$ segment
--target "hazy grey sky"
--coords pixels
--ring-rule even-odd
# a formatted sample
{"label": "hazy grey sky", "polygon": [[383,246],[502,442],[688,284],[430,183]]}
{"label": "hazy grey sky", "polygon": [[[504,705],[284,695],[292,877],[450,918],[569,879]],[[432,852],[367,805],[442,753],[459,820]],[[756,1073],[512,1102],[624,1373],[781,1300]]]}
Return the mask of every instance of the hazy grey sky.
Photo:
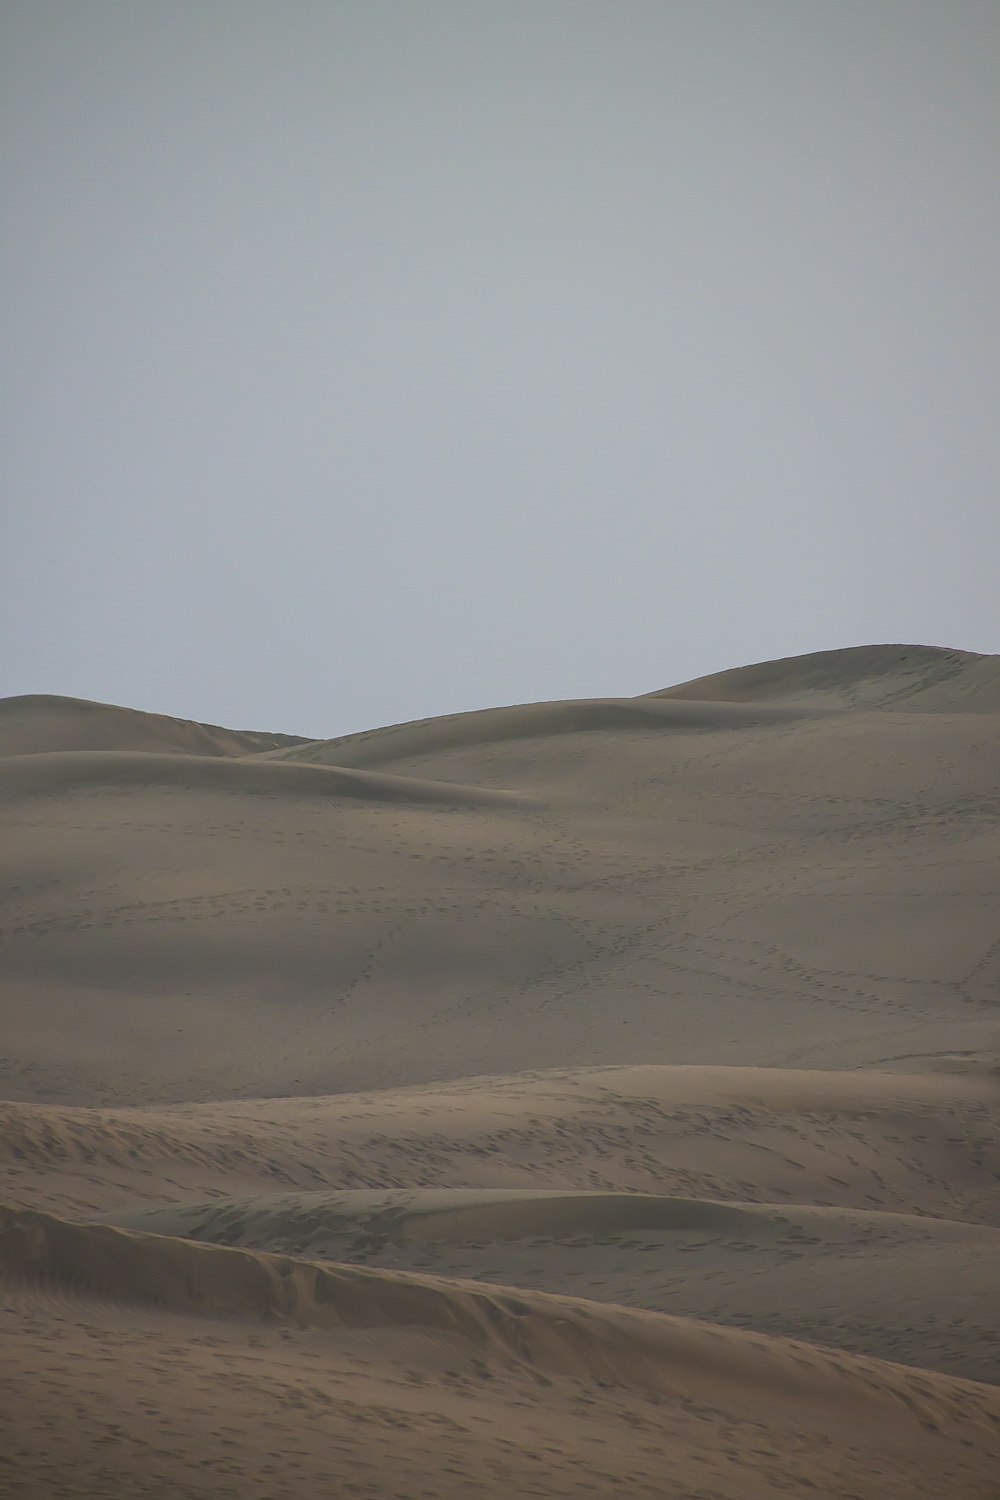
{"label": "hazy grey sky", "polygon": [[64,692],[247,727],[326,735],[417,716],[538,698],[635,693],[741,662],[866,641],[915,641],[1000,651],[1000,4],[992,0],[112,0],[6,0],[2,54],[4,444],[1,693]]}

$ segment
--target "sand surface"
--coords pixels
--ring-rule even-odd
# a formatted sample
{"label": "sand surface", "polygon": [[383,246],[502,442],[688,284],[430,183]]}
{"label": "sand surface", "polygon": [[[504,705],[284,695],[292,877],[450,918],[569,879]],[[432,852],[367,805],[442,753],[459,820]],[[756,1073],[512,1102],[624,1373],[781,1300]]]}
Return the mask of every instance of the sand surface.
{"label": "sand surface", "polygon": [[983,1497],[1000,1492],[1000,657],[903,646],[861,648],[739,669],[640,697],[490,709],[324,741],[219,728],[77,700],[35,697],[0,701],[0,1493],[14,1497],[505,1497]]}

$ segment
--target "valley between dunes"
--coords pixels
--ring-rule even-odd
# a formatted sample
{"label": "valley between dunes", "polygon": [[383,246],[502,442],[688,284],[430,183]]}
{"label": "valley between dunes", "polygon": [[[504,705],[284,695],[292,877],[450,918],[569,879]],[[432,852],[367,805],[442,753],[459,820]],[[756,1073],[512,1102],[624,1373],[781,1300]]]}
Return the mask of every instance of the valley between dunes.
{"label": "valley between dunes", "polygon": [[219,728],[80,700],[34,696],[0,701],[0,1493],[6,1497],[444,1500],[520,1496],[756,1500],[772,1496],[997,1500],[1000,1450],[1000,658],[931,647],[872,645],[742,668],[644,696],[494,708],[323,741]]}

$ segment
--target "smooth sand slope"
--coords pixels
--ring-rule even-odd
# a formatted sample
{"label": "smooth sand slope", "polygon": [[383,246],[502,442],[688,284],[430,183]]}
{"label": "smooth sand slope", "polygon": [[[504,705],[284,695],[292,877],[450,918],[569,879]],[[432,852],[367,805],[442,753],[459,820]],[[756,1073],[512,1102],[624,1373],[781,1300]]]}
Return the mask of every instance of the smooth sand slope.
{"label": "smooth sand slope", "polygon": [[902,645],[861,648],[739,669],[638,698],[491,709],[320,742],[216,728],[72,699],[30,698],[0,702],[0,1022],[0,1491],[16,1496],[236,1495],[535,1496],[994,1496],[1000,1464],[1000,908],[1000,658]]}

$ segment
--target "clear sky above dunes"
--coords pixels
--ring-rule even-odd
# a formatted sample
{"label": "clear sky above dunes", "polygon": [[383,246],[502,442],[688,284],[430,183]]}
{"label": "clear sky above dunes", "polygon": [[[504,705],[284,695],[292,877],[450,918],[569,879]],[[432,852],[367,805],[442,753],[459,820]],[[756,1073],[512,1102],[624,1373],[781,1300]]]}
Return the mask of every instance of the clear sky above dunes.
{"label": "clear sky above dunes", "polygon": [[254,0],[6,0],[0,41],[5,360],[0,693],[64,692],[230,724],[324,736],[429,714],[540,698],[634,693],[761,658],[883,639],[1000,651],[1000,270],[1000,5],[987,0]]}

